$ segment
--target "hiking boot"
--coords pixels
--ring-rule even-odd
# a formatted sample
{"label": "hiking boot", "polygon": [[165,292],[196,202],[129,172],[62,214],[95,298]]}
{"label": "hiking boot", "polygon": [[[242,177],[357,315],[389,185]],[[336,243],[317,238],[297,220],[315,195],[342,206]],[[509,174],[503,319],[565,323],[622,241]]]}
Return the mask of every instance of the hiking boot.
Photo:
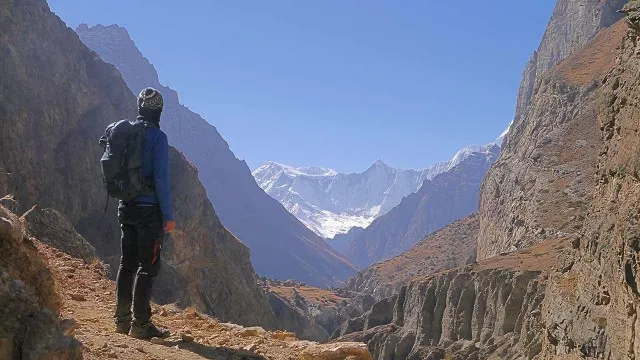
{"label": "hiking boot", "polygon": [[162,338],[166,338],[170,336],[170,331],[166,329],[156,327],[151,321],[144,325],[137,325],[135,321],[132,324],[131,329],[129,335],[135,338],[142,339],[150,339],[155,337]]}
{"label": "hiking boot", "polygon": [[131,323],[129,322],[122,322],[116,321],[116,327],[115,332],[118,333],[126,335],[129,333],[131,327]]}

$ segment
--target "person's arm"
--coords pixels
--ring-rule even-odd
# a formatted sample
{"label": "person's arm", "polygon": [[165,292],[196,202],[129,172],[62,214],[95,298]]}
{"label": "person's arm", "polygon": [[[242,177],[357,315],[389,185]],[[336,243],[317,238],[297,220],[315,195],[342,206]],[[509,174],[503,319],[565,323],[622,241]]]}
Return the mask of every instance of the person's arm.
{"label": "person's arm", "polygon": [[174,221],[168,175],[168,141],[165,133],[161,133],[156,142],[154,147],[153,166],[153,175],[155,183],[155,190],[163,217],[164,224]]}

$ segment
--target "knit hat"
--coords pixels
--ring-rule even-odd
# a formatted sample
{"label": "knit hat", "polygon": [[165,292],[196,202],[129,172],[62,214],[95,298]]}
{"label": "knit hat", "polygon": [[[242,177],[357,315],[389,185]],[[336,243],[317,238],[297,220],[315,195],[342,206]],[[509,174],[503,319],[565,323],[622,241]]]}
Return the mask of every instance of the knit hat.
{"label": "knit hat", "polygon": [[156,90],[150,87],[147,87],[140,92],[138,96],[137,102],[139,110],[143,109],[150,110],[162,111],[163,107],[163,98],[161,94]]}

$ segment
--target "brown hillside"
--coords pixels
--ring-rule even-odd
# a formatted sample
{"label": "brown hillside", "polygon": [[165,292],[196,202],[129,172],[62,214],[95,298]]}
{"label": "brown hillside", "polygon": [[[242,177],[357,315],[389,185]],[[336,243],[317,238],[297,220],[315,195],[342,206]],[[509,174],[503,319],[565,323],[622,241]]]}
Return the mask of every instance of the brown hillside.
{"label": "brown hillside", "polygon": [[479,228],[479,223],[477,215],[473,215],[464,219],[455,222],[427,237],[411,249],[398,256],[383,262],[373,265],[348,281],[346,288],[355,292],[371,294],[378,300],[389,296],[398,291],[400,287],[419,277],[425,276],[445,270],[462,266],[471,263],[475,260],[476,245]]}
{"label": "brown hillside", "polygon": [[607,72],[615,65],[615,61],[621,41],[628,28],[625,20],[621,20],[612,26],[603,30],[596,36],[594,40],[586,45],[578,52],[570,56],[561,62],[554,68],[554,72],[564,77],[569,83],[580,86],[585,86],[599,80],[603,79]]}

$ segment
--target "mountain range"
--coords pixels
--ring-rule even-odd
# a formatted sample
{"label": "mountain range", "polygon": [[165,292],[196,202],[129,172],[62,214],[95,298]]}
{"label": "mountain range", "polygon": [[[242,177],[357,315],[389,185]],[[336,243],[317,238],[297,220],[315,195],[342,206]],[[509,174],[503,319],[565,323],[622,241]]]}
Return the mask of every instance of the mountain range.
{"label": "mountain range", "polygon": [[354,264],[364,267],[400,254],[408,250],[428,235],[460,219],[470,215],[478,209],[480,188],[487,173],[500,154],[500,148],[496,143],[501,143],[501,139],[485,146],[475,146],[464,149],[461,156],[454,158],[456,165],[432,178],[426,179],[418,191],[403,198],[400,203],[386,214],[380,217],[349,242],[345,254]]}
{"label": "mountain range", "polygon": [[[264,191],[278,201],[291,213],[317,234],[327,239],[337,239],[335,246],[338,250],[344,248],[342,239],[353,227],[366,228],[377,218],[387,213],[401,202],[404,197],[419,190],[425,180],[431,180],[438,175],[450,170],[478,152],[482,150],[483,146],[469,146],[459,150],[451,160],[441,162],[420,170],[393,168],[379,159],[362,173],[339,173],[332,169],[317,167],[294,167],[274,162],[267,162],[252,173],[258,184]],[[506,132],[493,143],[499,145]]]}
{"label": "mountain range", "polygon": [[180,103],[177,92],[161,84],[156,70],[138,49],[125,28],[115,25],[106,26],[100,25],[91,27],[83,23],[75,30],[85,45],[96,52],[104,61],[115,66],[132,92],[136,94],[143,88],[149,86],[157,88],[163,95],[165,104],[161,122],[162,129],[167,133],[170,143],[183,153],[198,170],[198,175],[223,225],[248,246],[251,251],[251,260],[258,274],[277,279],[294,279],[320,286],[332,286],[340,284],[355,272],[355,268],[318,236],[287,211],[283,206],[264,192],[256,183],[246,163],[236,158],[225,141],[213,125]]}

